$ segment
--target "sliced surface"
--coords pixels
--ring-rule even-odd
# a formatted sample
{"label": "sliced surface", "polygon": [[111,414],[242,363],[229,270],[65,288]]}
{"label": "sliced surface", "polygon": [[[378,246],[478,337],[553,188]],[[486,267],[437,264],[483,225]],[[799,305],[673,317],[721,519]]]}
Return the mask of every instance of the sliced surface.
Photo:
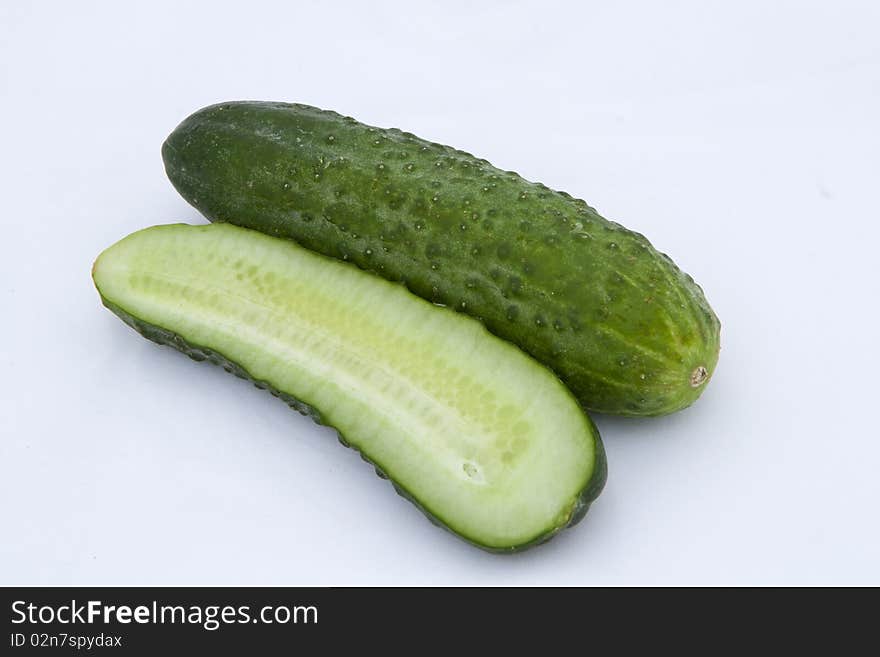
{"label": "sliced surface", "polygon": [[489,334],[480,323],[411,295],[404,288],[287,242],[229,224],[159,226],[135,233],[105,251],[95,263],[94,278],[105,304],[145,334],[187,351],[213,351],[240,368],[250,377],[306,404],[387,475],[425,511],[461,536],[483,547],[506,550],[543,539],[581,516],[604,482],[604,461],[597,433],[570,393],[548,370],[511,345]]}

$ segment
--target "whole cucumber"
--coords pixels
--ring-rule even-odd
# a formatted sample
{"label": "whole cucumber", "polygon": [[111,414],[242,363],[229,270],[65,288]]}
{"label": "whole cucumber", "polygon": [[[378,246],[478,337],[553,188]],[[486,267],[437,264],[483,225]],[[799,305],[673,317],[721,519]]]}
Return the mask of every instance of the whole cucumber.
{"label": "whole cucumber", "polygon": [[165,141],[162,152],[168,177],[185,199],[212,221],[228,222],[294,240],[309,249],[347,261],[388,279],[403,282],[413,293],[479,318],[495,334],[510,341],[553,369],[589,410],[622,415],[662,415],[688,406],[699,396],[714,372],[720,344],[720,324],[698,285],[644,237],[604,218],[582,201],[501,169],[469,154],[393,129],[377,129],[336,113],[304,105],[269,102],[228,102],[204,108],[184,120]]}

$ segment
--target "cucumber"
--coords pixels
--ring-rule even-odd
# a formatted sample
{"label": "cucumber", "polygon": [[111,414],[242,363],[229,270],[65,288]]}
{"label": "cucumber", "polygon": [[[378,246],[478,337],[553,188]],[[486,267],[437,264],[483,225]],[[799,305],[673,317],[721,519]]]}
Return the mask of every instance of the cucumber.
{"label": "cucumber", "polygon": [[493,333],[512,342],[554,370],[589,410],[622,415],[659,415],[675,411],[695,402],[713,373],[718,358],[720,325],[699,287],[641,235],[605,219],[584,202],[491,166],[489,162],[398,130],[373,128],[338,114],[303,105],[259,102],[232,102],[205,108],[186,119],[167,139],[162,150],[167,175],[180,194],[211,221],[228,222],[291,239],[312,250],[353,263],[393,281],[402,281],[413,293],[479,318]]}
{"label": "cucumber", "polygon": [[208,360],[269,390],[318,422],[335,427],[343,443],[356,449],[431,519],[479,547],[502,553],[541,543],[581,519],[604,485],[606,469],[603,448],[595,427],[563,384],[551,372],[515,347],[493,336],[477,321],[425,302],[399,286],[279,239],[229,225],[194,226],[178,224],[152,227],[130,235],[103,252],[94,264],[93,279],[105,305],[144,337],[179,350],[197,360]]}

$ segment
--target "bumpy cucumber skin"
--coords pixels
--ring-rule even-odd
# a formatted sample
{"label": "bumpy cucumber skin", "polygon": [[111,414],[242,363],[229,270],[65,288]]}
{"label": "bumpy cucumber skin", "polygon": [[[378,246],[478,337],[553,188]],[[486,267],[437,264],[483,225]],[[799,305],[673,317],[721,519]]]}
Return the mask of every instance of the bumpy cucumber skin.
{"label": "bumpy cucumber skin", "polygon": [[335,113],[303,105],[261,102],[229,102],[205,108],[188,117],[167,139],[162,150],[167,175],[180,194],[211,221],[224,221],[291,239],[317,252],[352,262],[387,279],[403,282],[413,293],[479,318],[495,334],[514,343],[556,372],[587,409],[632,416],[666,414],[688,406],[698,398],[714,372],[720,345],[720,324],[699,287],[641,235],[605,219],[583,201],[499,169],[471,155],[394,129],[374,128]]}
{"label": "bumpy cucumber skin", "polygon": [[[337,430],[338,441],[344,446],[358,451],[362,459],[373,466],[378,476],[389,481],[397,493],[413,504],[435,525],[478,548],[496,554],[508,554],[520,552],[548,541],[561,531],[580,522],[604,487],[607,477],[607,461],[603,445],[597,429],[589,417],[585,416],[589,422],[594,446],[594,463],[591,475],[584,487],[575,496],[568,515],[563,522],[522,544],[501,548],[482,544],[453,530],[437,515],[422,504],[402,486],[389,477],[380,466],[372,461],[353,445]],[[292,408],[320,425],[333,427],[324,418],[319,410],[274,387],[266,382],[255,378],[239,365],[216,351],[191,343],[172,331],[152,324],[130,314],[116,304],[101,295],[102,304],[124,322],[144,337],[160,345],[170,346],[197,361],[206,361],[222,367],[226,371],[251,382],[258,388],[269,390],[273,396],[279,397]]]}

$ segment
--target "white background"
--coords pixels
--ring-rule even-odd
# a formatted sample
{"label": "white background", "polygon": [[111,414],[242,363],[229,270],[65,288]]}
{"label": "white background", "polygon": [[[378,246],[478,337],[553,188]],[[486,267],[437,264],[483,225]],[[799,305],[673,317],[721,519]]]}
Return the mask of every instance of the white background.
{"label": "white background", "polygon": [[[0,2],[0,223],[0,584],[880,584],[880,464],[878,331],[880,288],[880,2],[351,2],[146,2]],[[161,141],[186,115],[207,104],[236,98],[306,102],[460,147],[591,202],[605,215],[643,233],[701,283],[722,321],[722,353],[715,378],[695,407],[670,417],[639,420],[596,417],[610,457],[608,486],[584,522],[543,547],[509,558],[482,553],[434,527],[332,435],[247,383],[143,340],[101,307],[88,273],[94,257],[110,243],[147,224],[202,221],[166,181],[159,152]]]}

